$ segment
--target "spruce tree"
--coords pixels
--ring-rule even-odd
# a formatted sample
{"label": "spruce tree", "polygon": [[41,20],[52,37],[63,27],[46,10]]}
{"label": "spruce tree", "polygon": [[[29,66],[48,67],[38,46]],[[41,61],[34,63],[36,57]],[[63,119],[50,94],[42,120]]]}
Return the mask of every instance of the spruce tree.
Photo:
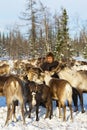
{"label": "spruce tree", "polygon": [[69,41],[70,41],[69,36],[68,20],[68,17],[66,9],[62,9],[62,14],[59,19],[58,26],[58,31],[56,41],[56,48],[55,46],[56,53],[56,57],[60,59],[62,57],[69,58],[71,54],[70,49],[71,45]]}

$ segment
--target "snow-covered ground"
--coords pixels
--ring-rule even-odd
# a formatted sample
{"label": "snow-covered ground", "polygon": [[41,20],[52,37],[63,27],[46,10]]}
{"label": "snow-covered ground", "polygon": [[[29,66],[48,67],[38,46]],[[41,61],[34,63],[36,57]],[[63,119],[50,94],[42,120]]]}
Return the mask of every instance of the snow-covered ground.
{"label": "snow-covered ground", "polygon": [[[68,106],[67,109],[66,115],[67,117],[67,121],[65,122],[63,122],[61,118],[60,120],[58,117],[58,108],[57,108],[55,103],[53,100],[53,116],[51,120],[48,118],[49,119],[44,119],[45,115],[45,108],[44,108],[40,106],[39,111],[39,119],[41,120],[37,121],[39,122],[35,121],[36,117],[35,111],[32,112],[31,118],[28,118],[28,115],[26,115],[25,120],[26,124],[24,126],[23,123],[21,120],[21,115],[19,107],[17,108],[16,115],[18,120],[17,122],[13,122],[9,123],[9,125],[8,126],[4,126],[7,114],[7,110],[6,101],[5,97],[0,97],[0,130],[87,130],[87,94],[82,95],[84,96],[84,103],[85,113],[82,114],[81,112],[80,105],[79,106],[79,110],[78,112],[74,112],[73,110],[73,121],[70,120],[70,112]],[[10,62],[11,67],[13,66],[12,62]]]}
{"label": "snow-covered ground", "polygon": [[13,122],[9,123],[9,125],[4,127],[5,122],[6,118],[7,110],[5,97],[0,97],[0,130],[87,130],[87,99],[86,101],[87,97],[87,94],[84,94],[84,107],[86,112],[82,114],[80,110],[80,105],[79,107],[79,111],[77,112],[73,112],[73,121],[70,120],[70,112],[68,107],[67,106],[67,111],[66,113],[67,117],[67,121],[65,122],[63,122],[61,118],[60,120],[58,117],[58,108],[57,108],[55,103],[53,100],[53,116],[51,120],[48,118],[49,119],[44,119],[45,115],[45,108],[44,108],[40,106],[39,111],[39,119],[41,120],[37,121],[39,122],[35,121],[35,111],[32,112],[32,117],[30,118],[29,119],[27,114],[25,118],[26,123],[24,126],[23,123],[21,119],[20,107],[17,108],[16,114],[18,121],[19,122]]}

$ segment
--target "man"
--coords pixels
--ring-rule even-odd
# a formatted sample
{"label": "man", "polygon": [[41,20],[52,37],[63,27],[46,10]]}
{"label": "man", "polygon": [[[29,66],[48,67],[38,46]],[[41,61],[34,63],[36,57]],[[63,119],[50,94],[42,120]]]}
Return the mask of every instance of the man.
{"label": "man", "polygon": [[[46,61],[39,67],[41,67],[43,71],[51,71],[57,67],[59,63],[57,62],[59,61],[54,60],[54,56],[52,52],[48,52],[50,53],[47,53],[46,57]],[[52,76],[52,77],[57,78],[59,78],[58,74],[55,72]],[[58,101],[56,101],[56,106],[58,106]]]}
{"label": "man", "polygon": [[[46,57],[46,61],[39,67],[41,67],[43,71],[51,71],[57,67],[59,63],[57,63],[59,62],[54,60],[54,56],[52,52],[48,52],[50,53],[47,53]],[[54,73],[54,75],[52,75],[52,77],[59,78],[57,74],[58,73]]]}

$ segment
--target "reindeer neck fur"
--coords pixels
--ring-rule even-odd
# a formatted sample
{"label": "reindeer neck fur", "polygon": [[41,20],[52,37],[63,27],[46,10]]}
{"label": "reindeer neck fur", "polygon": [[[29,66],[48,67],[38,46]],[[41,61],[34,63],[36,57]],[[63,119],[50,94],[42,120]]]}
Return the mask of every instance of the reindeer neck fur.
{"label": "reindeer neck fur", "polygon": [[65,77],[71,78],[76,75],[76,71],[73,70],[68,68],[64,68],[66,69],[62,70],[58,73],[60,78],[67,78]]}
{"label": "reindeer neck fur", "polygon": [[65,69],[60,71],[58,74],[61,79],[64,79],[68,81],[69,83],[70,81],[70,84],[74,87],[78,86],[79,84],[78,80],[81,81],[82,80],[80,74],[78,72],[68,68]]}
{"label": "reindeer neck fur", "polygon": [[49,87],[49,83],[52,78],[50,75],[46,75],[44,79],[44,80],[47,86],[48,85]]}

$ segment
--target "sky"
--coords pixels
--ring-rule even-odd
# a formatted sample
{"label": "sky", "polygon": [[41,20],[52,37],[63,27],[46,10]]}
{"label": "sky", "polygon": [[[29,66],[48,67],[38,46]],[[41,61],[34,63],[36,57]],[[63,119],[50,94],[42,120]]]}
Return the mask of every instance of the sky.
{"label": "sky", "polygon": [[[50,9],[50,12],[55,13],[56,10],[59,14],[61,11],[61,7],[66,8],[69,18],[69,23],[71,24],[72,28],[73,31],[77,29],[77,33],[81,27],[79,26],[83,26],[87,21],[87,13],[86,15],[87,9],[87,0],[40,0],[42,3]],[[26,8],[26,1],[28,0],[0,0],[0,31],[5,31],[10,29],[8,28],[12,28],[10,27],[16,24],[14,23],[19,24],[24,22],[22,21],[20,21],[19,17],[22,11],[23,12]],[[74,26],[73,24],[74,22]]]}

